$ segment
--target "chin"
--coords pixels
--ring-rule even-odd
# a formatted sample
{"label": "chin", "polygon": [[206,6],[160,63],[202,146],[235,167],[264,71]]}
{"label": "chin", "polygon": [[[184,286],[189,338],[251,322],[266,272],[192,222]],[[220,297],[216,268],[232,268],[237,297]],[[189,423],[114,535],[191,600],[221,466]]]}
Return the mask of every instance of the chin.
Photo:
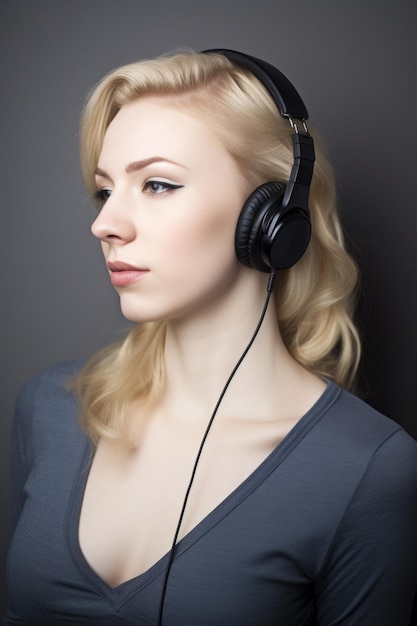
{"label": "chin", "polygon": [[121,300],[121,314],[129,321],[137,324],[149,322],[155,322],[165,320],[167,320],[169,316],[165,311],[158,310],[154,308],[131,303],[125,303]]}
{"label": "chin", "polygon": [[143,312],[133,311],[125,311],[122,307],[121,311],[124,318],[130,322],[137,324],[158,321],[159,319],[157,316],[147,315]]}

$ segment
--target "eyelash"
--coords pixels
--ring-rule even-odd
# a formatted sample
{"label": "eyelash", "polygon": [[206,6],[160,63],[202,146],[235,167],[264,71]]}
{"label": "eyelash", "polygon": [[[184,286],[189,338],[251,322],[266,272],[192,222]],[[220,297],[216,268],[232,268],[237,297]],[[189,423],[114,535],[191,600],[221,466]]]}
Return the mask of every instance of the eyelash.
{"label": "eyelash", "polygon": [[103,206],[110,196],[111,194],[111,190],[109,189],[101,189],[94,192],[93,196],[95,201],[97,205],[102,206]]}
{"label": "eyelash", "polygon": [[[183,185],[171,183],[155,179],[156,180],[152,180],[146,181],[143,187],[143,191],[152,195],[157,195],[168,192],[168,191],[178,189],[183,187]],[[152,191],[152,184],[159,187],[163,187],[163,191]]]}
{"label": "eyelash", "polygon": [[[145,182],[142,189],[144,193],[147,193],[151,195],[160,195],[168,192],[172,190],[178,189],[183,187],[183,185],[171,183],[165,181],[155,180],[150,180]],[[94,200],[99,206],[103,206],[107,200],[108,200],[112,193],[111,189],[104,188],[97,190],[94,194]],[[163,188],[162,191],[158,191],[152,190],[152,185]]]}

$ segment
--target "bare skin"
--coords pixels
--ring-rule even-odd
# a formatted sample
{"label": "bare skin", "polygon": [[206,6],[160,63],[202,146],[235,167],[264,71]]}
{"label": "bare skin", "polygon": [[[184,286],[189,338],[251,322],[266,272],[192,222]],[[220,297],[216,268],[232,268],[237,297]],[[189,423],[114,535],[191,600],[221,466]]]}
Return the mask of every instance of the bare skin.
{"label": "bare skin", "polygon": [[[109,190],[108,199],[91,230],[101,239],[106,260],[118,259],[148,270],[145,278],[118,290],[124,315],[136,322],[162,318],[168,321],[165,358],[168,379],[166,392],[150,415],[144,433],[136,428],[142,407],[131,406],[130,417],[131,438],[137,443],[132,449],[121,449],[108,442],[99,442],[89,474],[79,524],[79,544],[90,566],[112,588],[146,571],[169,550],[199,444],[220,393],[230,373],[256,327],[266,295],[267,276],[242,266],[234,256],[233,235],[240,208],[249,192],[236,167],[219,140],[203,122],[164,106],[163,101],[145,99],[123,108],[108,130],[99,161],[98,188]],[[325,384],[304,369],[289,356],[281,339],[272,300],[261,331],[237,373],[221,405],[203,453],[179,536],[185,536],[250,475],[322,394]],[[154,164],[132,177],[125,170],[126,165],[158,154],[181,165]],[[160,189],[161,197],[150,199],[149,180],[160,180],[183,186],[172,191]]]}

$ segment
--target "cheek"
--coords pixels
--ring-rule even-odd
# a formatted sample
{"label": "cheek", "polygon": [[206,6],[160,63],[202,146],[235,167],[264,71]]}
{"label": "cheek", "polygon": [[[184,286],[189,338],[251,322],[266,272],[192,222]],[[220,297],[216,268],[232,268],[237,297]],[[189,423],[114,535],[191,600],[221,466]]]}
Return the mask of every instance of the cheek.
{"label": "cheek", "polygon": [[209,260],[212,256],[221,258],[234,256],[234,240],[237,221],[240,210],[240,206],[234,197],[234,203],[225,202],[223,198],[215,200],[209,203],[200,201],[195,203],[198,208],[179,220],[166,224],[163,243],[164,249],[172,255],[172,260],[176,259],[193,260],[197,263],[205,259]]}
{"label": "cheek", "polygon": [[217,228],[212,224],[203,227],[190,223],[176,231],[172,229],[166,239],[164,248],[171,256],[172,260],[198,263],[205,260],[209,261],[211,256],[215,255],[220,257],[232,249],[234,235],[227,229],[219,227]]}

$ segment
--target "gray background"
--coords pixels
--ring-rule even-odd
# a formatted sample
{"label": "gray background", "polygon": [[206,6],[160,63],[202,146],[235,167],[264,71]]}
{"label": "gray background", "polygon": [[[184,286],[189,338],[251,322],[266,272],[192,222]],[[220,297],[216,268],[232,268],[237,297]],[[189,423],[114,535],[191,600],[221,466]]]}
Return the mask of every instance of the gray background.
{"label": "gray background", "polygon": [[[417,437],[416,330],[417,309],[416,288],[417,265],[415,180],[416,176],[416,48],[415,44],[416,8],[415,0],[307,0],[298,2],[282,0],[172,0],[1,0],[0,29],[2,93],[1,100],[1,223],[0,234],[1,310],[0,341],[1,373],[1,551],[4,556],[7,543],[7,454],[14,399],[23,381],[40,369],[61,360],[87,356],[126,329],[96,244],[88,230],[93,214],[83,189],[78,166],[77,139],[79,113],[87,91],[109,70],[120,64],[180,48],[228,47],[252,53],[277,65],[291,78],[300,91],[316,125],[324,133],[337,174],[342,215],[354,253],[364,271],[359,317],[366,338],[361,384],[366,400],[404,425],[410,433]],[[4,579],[0,583],[4,603]]]}

